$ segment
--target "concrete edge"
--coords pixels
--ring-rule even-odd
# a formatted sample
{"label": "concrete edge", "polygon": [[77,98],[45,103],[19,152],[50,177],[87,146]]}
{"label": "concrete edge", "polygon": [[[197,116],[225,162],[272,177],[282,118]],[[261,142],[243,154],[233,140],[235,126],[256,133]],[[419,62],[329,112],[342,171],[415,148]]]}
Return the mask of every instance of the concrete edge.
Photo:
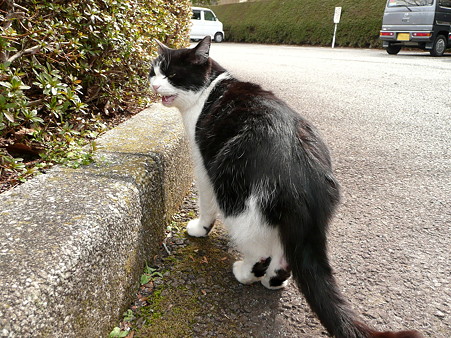
{"label": "concrete edge", "polygon": [[106,337],[131,301],[145,262],[156,253],[163,239],[166,222],[179,205],[192,183],[192,168],[189,150],[178,111],[154,104],[150,109],[145,110],[107,133],[97,140],[98,149],[95,154],[96,162],[81,169],[55,168],[45,175],[41,175],[12,190],[0,195],[0,337]]}

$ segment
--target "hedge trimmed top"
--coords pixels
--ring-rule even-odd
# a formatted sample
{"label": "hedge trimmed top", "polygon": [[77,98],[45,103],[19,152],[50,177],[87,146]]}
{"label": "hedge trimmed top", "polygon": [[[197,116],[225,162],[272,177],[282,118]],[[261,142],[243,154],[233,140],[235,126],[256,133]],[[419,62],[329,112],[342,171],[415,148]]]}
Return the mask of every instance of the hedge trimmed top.
{"label": "hedge trimmed top", "polygon": [[378,39],[382,21],[383,12],[386,0],[362,0],[358,1],[352,0],[269,0],[265,1],[250,2],[210,7],[224,24],[224,28],[228,41],[245,42],[292,44],[331,45],[334,26],[333,20],[334,8],[339,6],[343,7],[341,21],[338,27],[336,45],[342,46],[365,47],[372,47],[381,46]]}

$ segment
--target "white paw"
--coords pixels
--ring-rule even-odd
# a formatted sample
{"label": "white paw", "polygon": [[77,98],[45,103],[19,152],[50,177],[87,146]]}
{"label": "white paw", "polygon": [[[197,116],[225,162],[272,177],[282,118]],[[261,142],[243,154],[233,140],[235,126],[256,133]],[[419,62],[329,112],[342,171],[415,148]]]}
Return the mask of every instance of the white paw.
{"label": "white paw", "polygon": [[199,219],[196,219],[189,221],[187,225],[187,232],[190,236],[197,237],[204,237],[208,235],[208,227],[206,227],[201,223]]}
{"label": "white paw", "polygon": [[261,278],[257,277],[251,272],[249,268],[246,267],[243,261],[236,261],[233,265],[233,272],[235,277],[238,281],[239,282],[243,284],[251,284],[255,282],[260,280]]}
{"label": "white paw", "polygon": [[281,285],[277,286],[271,286],[270,283],[270,278],[266,276],[264,276],[264,277],[261,281],[262,285],[268,289],[273,290],[277,290],[285,288],[288,284],[288,280],[290,279],[285,280]]}

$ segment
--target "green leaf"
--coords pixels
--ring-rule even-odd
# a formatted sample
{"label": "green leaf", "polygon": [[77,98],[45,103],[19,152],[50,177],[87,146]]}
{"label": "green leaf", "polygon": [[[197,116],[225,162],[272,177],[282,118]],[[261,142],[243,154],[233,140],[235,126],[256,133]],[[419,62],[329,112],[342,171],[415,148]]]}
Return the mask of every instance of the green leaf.
{"label": "green leaf", "polygon": [[14,115],[12,115],[12,113],[5,111],[3,113],[7,120],[8,120],[12,123],[14,123],[15,122]]}
{"label": "green leaf", "polygon": [[120,327],[116,327],[110,332],[109,337],[114,338],[122,338],[127,336],[129,332],[128,331],[124,331],[119,328]]}
{"label": "green leaf", "polygon": [[152,277],[150,275],[146,274],[142,274],[140,280],[140,284],[143,285],[149,283],[152,279]]}
{"label": "green leaf", "polygon": [[132,310],[130,309],[129,308],[126,312],[125,311],[123,315],[124,317],[124,321],[127,322],[133,321],[136,318]]}
{"label": "green leaf", "polygon": [[11,88],[12,87],[11,83],[6,82],[2,81],[0,81],[0,85],[7,88]]}

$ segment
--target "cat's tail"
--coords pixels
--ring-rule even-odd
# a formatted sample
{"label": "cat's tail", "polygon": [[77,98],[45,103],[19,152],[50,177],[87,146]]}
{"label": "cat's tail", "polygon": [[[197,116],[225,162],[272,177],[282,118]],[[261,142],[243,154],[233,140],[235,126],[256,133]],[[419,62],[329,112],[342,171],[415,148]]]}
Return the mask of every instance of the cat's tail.
{"label": "cat's tail", "polygon": [[[338,288],[327,257],[325,228],[317,224],[308,227],[290,224],[284,224],[281,228],[281,236],[284,244],[287,260],[292,270],[293,277],[305,297],[311,308],[316,314],[320,321],[331,335],[338,338],[419,338],[424,336],[417,331],[383,332],[376,331],[359,321],[357,316],[351,309]],[[312,218],[304,216],[309,219],[303,219],[304,222],[314,222]],[[302,243],[296,242],[296,238],[303,238]]]}

